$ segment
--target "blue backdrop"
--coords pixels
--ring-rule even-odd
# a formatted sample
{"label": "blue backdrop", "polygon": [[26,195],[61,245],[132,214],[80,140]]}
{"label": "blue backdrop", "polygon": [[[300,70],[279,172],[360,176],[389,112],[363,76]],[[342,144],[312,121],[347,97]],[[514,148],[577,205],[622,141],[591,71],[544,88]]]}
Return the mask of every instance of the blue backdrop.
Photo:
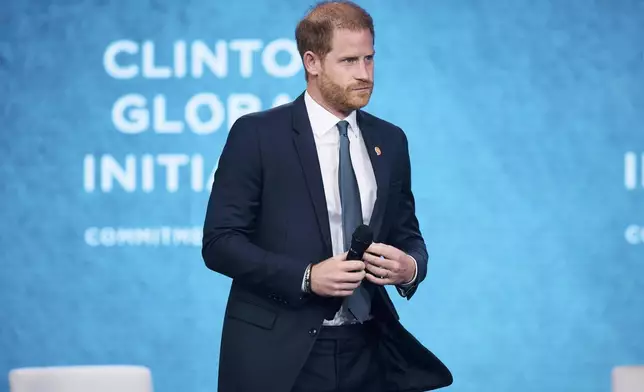
{"label": "blue backdrop", "polygon": [[[644,2],[639,0],[491,1],[363,0],[376,22],[376,89],[367,110],[402,127],[409,136],[418,215],[431,257],[427,280],[408,304],[391,291],[405,325],[452,369],[455,379],[452,391],[543,392],[608,392],[613,365],[644,363],[644,192],[643,185],[644,119]],[[0,7],[0,122],[2,219],[0,229],[0,374],[22,366],[133,363],[151,367],[157,392],[214,392],[222,317],[230,281],[206,269],[200,255],[200,235],[211,176],[232,121],[245,112],[264,109],[296,97],[304,88],[303,70],[294,50],[294,26],[310,5],[308,1],[194,0],[106,1],[5,0]]]}

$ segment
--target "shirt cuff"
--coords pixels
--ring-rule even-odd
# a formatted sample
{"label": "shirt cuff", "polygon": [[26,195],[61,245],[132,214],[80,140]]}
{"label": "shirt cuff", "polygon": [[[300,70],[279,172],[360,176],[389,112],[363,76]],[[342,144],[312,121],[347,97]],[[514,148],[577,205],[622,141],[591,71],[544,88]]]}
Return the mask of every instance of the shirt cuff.
{"label": "shirt cuff", "polygon": [[413,256],[409,255],[406,256],[409,256],[414,262],[415,268],[413,277],[412,277],[411,281],[410,281],[406,283],[401,283],[400,286],[403,287],[408,287],[414,284],[417,278],[418,268],[417,262],[415,258]]}

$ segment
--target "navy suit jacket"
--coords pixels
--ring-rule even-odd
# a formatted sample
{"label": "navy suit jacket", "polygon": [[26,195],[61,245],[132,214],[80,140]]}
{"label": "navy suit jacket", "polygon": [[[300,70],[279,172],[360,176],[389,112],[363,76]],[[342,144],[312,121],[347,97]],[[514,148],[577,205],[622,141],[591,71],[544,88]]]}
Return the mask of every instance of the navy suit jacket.
{"label": "navy suit jacket", "polygon": [[[202,254],[207,267],[232,279],[223,325],[219,367],[219,391],[289,391],[308,355],[324,319],[331,319],[340,307],[341,299],[304,295],[301,289],[305,269],[309,263],[316,263],[333,256],[327,210],[320,167],[311,126],[302,94],[294,102],[265,111],[246,115],[237,120],[231,129],[220,157],[205,218]],[[418,262],[417,280],[404,294],[409,300],[426,276],[428,256],[415,213],[415,204],[411,189],[410,161],[406,136],[401,129],[363,111],[358,111],[357,120],[369,153],[377,184],[377,196],[370,225],[374,233],[374,241],[392,245],[412,255]],[[371,310],[381,330],[380,352],[388,366],[387,379],[389,391],[424,391],[450,385],[453,377],[444,364],[403,328],[385,287],[378,286]]]}

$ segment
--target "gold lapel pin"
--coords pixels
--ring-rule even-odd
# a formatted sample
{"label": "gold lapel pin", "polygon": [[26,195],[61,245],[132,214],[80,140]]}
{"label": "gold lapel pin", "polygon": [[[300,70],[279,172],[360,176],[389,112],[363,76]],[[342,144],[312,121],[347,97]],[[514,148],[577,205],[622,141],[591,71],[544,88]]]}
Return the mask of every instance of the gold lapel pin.
{"label": "gold lapel pin", "polygon": [[374,149],[377,155],[380,156],[382,154],[381,150],[377,145]]}

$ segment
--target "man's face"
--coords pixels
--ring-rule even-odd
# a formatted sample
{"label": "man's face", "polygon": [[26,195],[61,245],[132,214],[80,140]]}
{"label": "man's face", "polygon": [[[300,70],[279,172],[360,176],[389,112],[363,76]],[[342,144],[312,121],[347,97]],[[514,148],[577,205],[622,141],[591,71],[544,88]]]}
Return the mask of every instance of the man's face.
{"label": "man's face", "polygon": [[331,49],[322,62],[319,77],[317,81],[319,89],[325,101],[337,110],[346,113],[366,106],[372,94],[374,79],[374,58],[373,38],[369,30],[352,31],[344,29],[335,29],[333,36]]}

